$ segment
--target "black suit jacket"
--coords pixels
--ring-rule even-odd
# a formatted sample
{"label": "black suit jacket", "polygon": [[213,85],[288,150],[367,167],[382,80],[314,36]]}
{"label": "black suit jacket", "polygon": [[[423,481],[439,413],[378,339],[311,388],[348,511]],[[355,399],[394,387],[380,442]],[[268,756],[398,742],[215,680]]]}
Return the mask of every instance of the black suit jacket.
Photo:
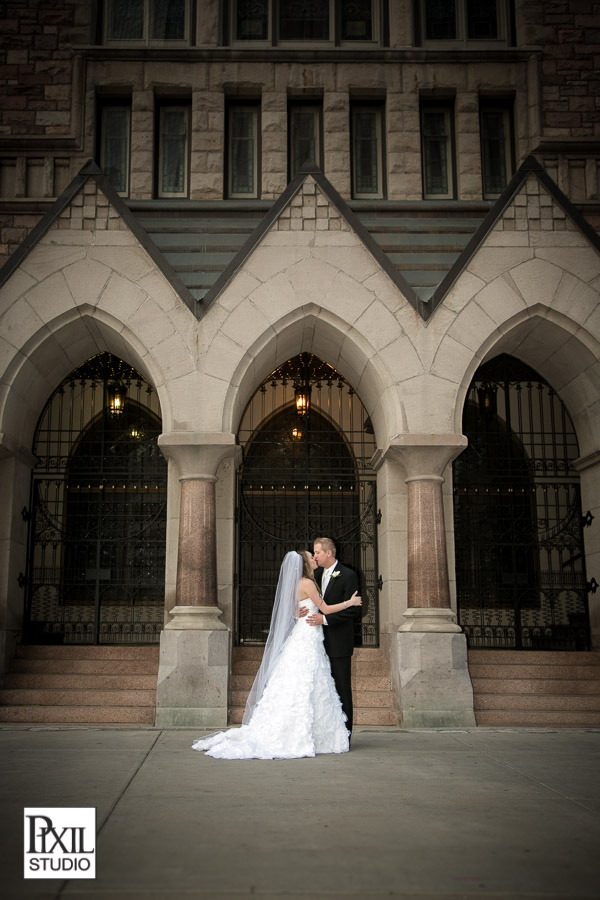
{"label": "black suit jacket", "polygon": [[[327,624],[323,626],[325,648],[329,657],[337,657],[352,656],[354,648],[354,629],[356,620],[360,617],[360,607],[354,606],[332,614],[326,614]],[[338,562],[332,572],[341,572],[338,576],[330,578],[323,600],[330,605],[334,605],[350,599],[354,592],[359,590],[358,577],[354,571]],[[323,570],[321,567],[315,571],[315,579],[320,588]]]}

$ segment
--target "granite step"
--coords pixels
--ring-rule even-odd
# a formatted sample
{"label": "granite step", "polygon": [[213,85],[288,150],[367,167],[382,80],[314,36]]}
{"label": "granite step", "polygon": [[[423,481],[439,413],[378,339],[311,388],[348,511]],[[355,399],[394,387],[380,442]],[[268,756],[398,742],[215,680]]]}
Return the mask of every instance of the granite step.
{"label": "granite step", "polygon": [[500,650],[486,649],[478,650],[470,649],[468,652],[469,662],[479,664],[494,664],[507,665],[511,664],[524,665],[573,665],[575,660],[579,664],[600,666],[600,652],[594,651],[566,651]]}
{"label": "granite step", "polygon": [[58,659],[14,658],[11,664],[11,672],[22,673],[89,674],[140,675],[158,675],[158,660],[131,659],[115,660],[87,659]]}
{"label": "granite step", "polygon": [[566,711],[583,710],[600,713],[600,704],[598,696],[592,695],[578,695],[522,694],[496,693],[480,694],[476,693],[474,697],[475,710],[506,710],[523,711],[527,710]]}
{"label": "granite step", "polygon": [[528,678],[533,679],[561,680],[565,678],[575,679],[594,680],[600,678],[600,669],[594,665],[584,665],[574,664],[570,666],[549,664],[543,665],[485,665],[469,663],[469,670],[472,678],[497,679],[507,680]]}
{"label": "granite step", "polygon": [[28,706],[0,706],[0,722],[7,723],[15,723],[78,724],[113,724],[154,725],[155,710],[154,706],[149,707],[53,706],[40,705]]}
{"label": "granite step", "polygon": [[14,688],[0,690],[0,706],[34,706],[45,705],[50,707],[55,706],[81,706],[150,707],[155,707],[156,699],[156,690],[128,690],[123,688],[119,690],[71,689],[41,689]]}
{"label": "granite step", "polygon": [[117,724],[154,724],[159,651],[158,646],[25,645],[18,647],[9,672],[2,676],[0,694],[0,722],[29,722],[94,724],[103,722]]}
{"label": "granite step", "polygon": [[[352,660],[354,710],[356,725],[388,725],[397,726],[399,722],[388,664],[382,651],[377,649],[356,648]],[[230,694],[229,720],[231,724],[241,724],[247,697],[262,658],[264,650],[262,646],[234,647]]]}
{"label": "granite step", "polygon": [[550,711],[546,710],[477,710],[476,715],[476,722],[478,726],[487,727],[529,727],[534,728],[547,727],[600,728],[600,712],[561,710]]}
{"label": "granite step", "polygon": [[[42,689],[49,690],[53,689],[112,690],[119,690],[123,688],[124,680],[122,674],[74,673],[49,673],[45,670],[40,672],[9,672],[0,678],[0,685],[2,689]],[[157,678],[155,670],[150,674],[129,674],[126,680],[128,690],[140,690],[155,691]]]}
{"label": "granite step", "polygon": [[578,727],[595,727],[600,724],[600,654],[595,652],[489,651],[469,651],[469,667],[473,686],[476,723],[481,726]]}
{"label": "granite step", "polygon": [[572,695],[581,694],[600,695],[600,680],[594,678],[586,679],[577,679],[556,677],[548,678],[515,678],[504,680],[490,678],[472,677],[474,690],[478,693],[505,693],[509,687],[512,694],[526,694],[531,693],[561,695]]}
{"label": "granite step", "polygon": [[[377,726],[398,726],[399,722],[398,714],[396,710],[391,708],[385,708],[375,709],[354,707],[354,725]],[[229,714],[229,723],[233,725],[241,724],[243,716],[244,707],[231,707]]]}
{"label": "granite step", "polygon": [[106,659],[114,660],[121,659],[149,659],[156,660],[157,664],[159,659],[159,648],[156,644],[151,646],[137,645],[62,645],[18,645],[16,652],[16,658],[38,659]]}

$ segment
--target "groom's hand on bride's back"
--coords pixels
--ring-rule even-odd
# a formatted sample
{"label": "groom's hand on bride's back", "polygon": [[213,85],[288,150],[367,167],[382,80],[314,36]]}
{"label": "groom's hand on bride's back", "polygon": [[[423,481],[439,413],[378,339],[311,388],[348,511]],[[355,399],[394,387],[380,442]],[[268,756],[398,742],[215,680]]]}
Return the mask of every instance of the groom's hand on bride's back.
{"label": "groom's hand on bride's back", "polygon": [[298,617],[300,618],[305,617],[308,613],[308,609],[305,607],[301,606],[299,609],[298,613]]}

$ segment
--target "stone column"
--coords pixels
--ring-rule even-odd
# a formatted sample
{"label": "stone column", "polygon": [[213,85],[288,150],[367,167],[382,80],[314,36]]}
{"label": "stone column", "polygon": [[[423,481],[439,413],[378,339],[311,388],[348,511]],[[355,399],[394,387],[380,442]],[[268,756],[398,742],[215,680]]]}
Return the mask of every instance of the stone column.
{"label": "stone column", "polygon": [[404,621],[392,642],[392,672],[405,727],[449,727],[474,725],[473,694],[467,663],[466,641],[450,603],[450,599],[442,487],[444,480],[442,473],[468,444],[463,435],[398,435],[390,441],[386,454],[404,467],[408,489],[408,606],[404,613]]}
{"label": "stone column", "polygon": [[231,434],[194,433],[182,432],[160,435],[159,445],[164,454],[178,469],[181,488],[176,593],[176,604],[170,612],[172,617],[161,634],[159,671],[157,693],[156,727],[184,726],[219,727],[227,725],[227,713],[230,641],[229,631],[220,620],[222,614],[217,602],[216,549],[216,508],[215,497],[216,471],[222,460],[236,452],[235,436]]}

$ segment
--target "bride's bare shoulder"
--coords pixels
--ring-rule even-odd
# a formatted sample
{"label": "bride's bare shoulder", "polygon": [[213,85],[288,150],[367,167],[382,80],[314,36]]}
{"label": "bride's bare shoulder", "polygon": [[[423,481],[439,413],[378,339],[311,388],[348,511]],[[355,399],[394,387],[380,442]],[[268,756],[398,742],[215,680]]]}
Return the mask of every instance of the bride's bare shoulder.
{"label": "bride's bare shoulder", "polygon": [[315,582],[311,579],[306,577],[302,577],[300,583],[300,599],[303,600],[309,598],[314,600],[318,595],[318,590]]}

